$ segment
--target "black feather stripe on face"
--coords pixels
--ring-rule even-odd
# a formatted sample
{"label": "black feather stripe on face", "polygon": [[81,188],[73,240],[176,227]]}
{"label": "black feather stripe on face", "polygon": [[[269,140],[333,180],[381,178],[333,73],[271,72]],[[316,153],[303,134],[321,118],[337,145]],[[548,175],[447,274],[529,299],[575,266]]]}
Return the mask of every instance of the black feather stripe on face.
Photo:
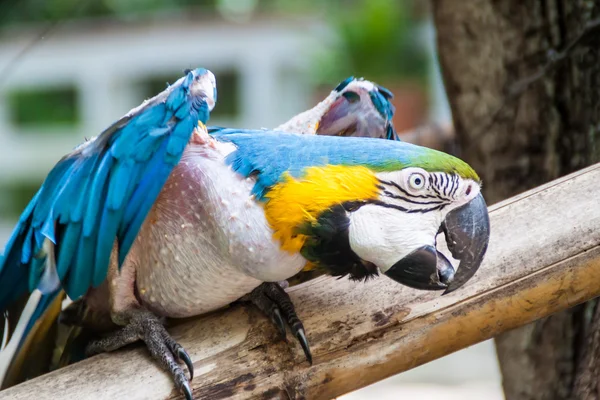
{"label": "black feather stripe on face", "polygon": [[350,247],[349,238],[349,231],[350,221],[348,217],[348,212],[356,210],[366,203],[360,202],[348,202],[335,206],[321,214],[315,222],[304,226],[299,233],[309,236],[300,253],[308,260],[314,263],[321,269],[332,275],[341,277],[348,275],[351,280],[366,280],[379,274],[375,265],[358,257]]}
{"label": "black feather stripe on face", "polygon": [[[429,177],[430,187],[436,195],[428,194],[417,194],[411,193],[395,182],[379,179],[379,187],[383,197],[381,200],[371,200],[370,203],[380,206],[397,209],[403,212],[410,213],[425,213],[442,209],[451,203],[451,199],[444,197],[441,193],[435,186],[435,182],[437,182],[437,175],[434,174]],[[447,178],[447,182],[450,182],[450,178]],[[439,178],[441,180],[446,178]]]}

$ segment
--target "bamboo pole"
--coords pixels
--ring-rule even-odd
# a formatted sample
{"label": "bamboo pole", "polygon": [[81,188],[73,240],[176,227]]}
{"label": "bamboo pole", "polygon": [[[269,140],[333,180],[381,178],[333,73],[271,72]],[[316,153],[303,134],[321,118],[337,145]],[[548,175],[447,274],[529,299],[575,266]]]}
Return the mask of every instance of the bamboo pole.
{"label": "bamboo pole", "polygon": [[[170,329],[174,337],[190,352],[197,374],[192,383],[195,397],[201,399],[307,398],[312,399],[328,399],[370,384],[489,338],[498,334],[600,295],[600,164],[591,167],[505,201],[490,208],[492,235],[484,264],[474,278],[460,290],[444,297],[436,292],[423,292],[403,287],[384,277],[363,284],[323,277],[289,289],[299,315],[303,318],[314,356],[314,366],[308,365],[297,342],[280,342],[275,329],[257,310],[240,305],[196,319],[182,322]],[[179,396],[169,377],[150,360],[142,345],[98,356],[0,392],[0,398],[15,399],[48,398],[73,399],[161,399]]]}

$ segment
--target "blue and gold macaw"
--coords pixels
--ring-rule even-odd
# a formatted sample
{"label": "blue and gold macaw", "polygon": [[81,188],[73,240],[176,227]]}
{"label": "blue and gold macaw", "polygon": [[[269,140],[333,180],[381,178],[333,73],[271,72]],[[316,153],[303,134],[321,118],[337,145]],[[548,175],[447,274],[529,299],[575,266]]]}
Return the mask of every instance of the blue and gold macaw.
{"label": "blue and gold macaw", "polygon": [[[22,340],[13,339],[12,348],[0,354],[0,380],[4,388],[69,364],[86,356],[84,350],[94,335],[114,327],[108,314],[95,312],[93,307],[87,307],[86,296],[67,308],[59,306],[64,296],[62,291],[57,297],[50,312],[46,313],[44,318],[34,318],[37,322],[35,327],[27,327],[27,333]],[[343,81],[322,101],[316,106],[294,117],[289,121],[279,126],[276,130],[309,134],[356,136],[369,135],[373,137],[397,140],[392,121],[394,108],[390,101],[393,96],[387,89],[361,78],[350,77]],[[315,268],[308,268],[288,280],[287,284],[297,284],[313,278],[326,272]],[[51,323],[60,313],[60,326],[55,326]],[[3,380],[2,371],[8,361],[10,365]],[[20,312],[10,312],[11,316],[18,316]],[[17,321],[11,321],[10,326],[15,327]],[[65,331],[64,326],[71,326],[70,331]],[[208,128],[212,131],[221,128]]]}
{"label": "blue and gold macaw", "polygon": [[399,140],[393,124],[394,107],[391,102],[393,95],[388,89],[362,78],[349,77],[338,85],[326,98],[313,108],[297,115],[285,123],[275,128],[276,131],[338,136],[366,137],[383,138],[393,140]]}
{"label": "blue and gold macaw", "polygon": [[[159,95],[142,103],[94,139],[81,145],[58,162],[23,213],[0,262],[0,310],[14,323],[28,297],[34,311],[25,323],[24,334],[18,344],[22,349],[56,317],[63,289],[76,305],[85,303],[87,315],[99,315],[121,328],[88,345],[87,354],[109,351],[142,339],[153,357],[170,375],[189,400],[192,396],[189,381],[178,361],[184,361],[192,379],[194,367],[187,353],[164,329],[162,317],[179,318],[203,314],[245,297],[267,313],[285,336],[286,323],[312,360],[304,329],[286,292],[276,283],[295,275],[310,263],[321,267],[333,275],[359,280],[382,273],[404,285],[426,290],[456,290],[472,277],[481,263],[489,240],[489,221],[477,174],[465,162],[443,153],[397,141],[308,135],[263,130],[255,131],[212,129],[210,134],[205,126],[216,100],[215,76],[203,68],[191,71]],[[435,246],[437,233],[444,232],[451,254],[460,261],[457,271]],[[14,324],[9,324],[9,334],[14,333]]]}

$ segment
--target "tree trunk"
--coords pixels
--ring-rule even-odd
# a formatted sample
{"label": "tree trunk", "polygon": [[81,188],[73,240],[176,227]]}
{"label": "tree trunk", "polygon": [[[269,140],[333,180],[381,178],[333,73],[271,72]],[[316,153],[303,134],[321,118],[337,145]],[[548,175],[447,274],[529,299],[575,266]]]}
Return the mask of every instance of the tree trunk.
{"label": "tree trunk", "polygon": [[[600,0],[471,0],[467,1],[433,0],[433,9],[437,32],[439,56],[462,155],[483,177],[484,193],[490,204],[600,160],[600,58],[598,53],[600,32]],[[600,307],[593,301],[496,337],[496,344],[506,399],[599,399],[600,349]]]}

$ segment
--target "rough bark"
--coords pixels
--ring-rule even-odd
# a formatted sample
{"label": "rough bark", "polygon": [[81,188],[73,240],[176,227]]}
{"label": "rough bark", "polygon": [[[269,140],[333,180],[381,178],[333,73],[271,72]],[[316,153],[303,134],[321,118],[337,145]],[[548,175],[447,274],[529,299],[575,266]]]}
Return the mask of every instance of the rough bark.
{"label": "rough bark", "polygon": [[[434,15],[438,36],[438,47],[445,83],[453,114],[455,130],[462,149],[462,155],[483,176],[486,199],[492,203],[600,160],[600,59],[598,50],[600,43],[600,2],[580,0],[473,0],[467,1],[433,0]],[[506,399],[600,399],[600,390],[597,383],[600,370],[600,312],[595,301],[574,308],[497,337],[496,342]]]}
{"label": "rough bark", "polygon": [[[383,278],[360,283],[323,276],[288,289],[304,324],[314,357],[314,364],[309,366],[297,341],[282,342],[274,325],[252,307],[235,305],[228,309],[183,321],[169,328],[170,333],[190,354],[195,372],[192,388],[196,399],[330,399],[435,359],[513,328],[588,300],[600,294],[600,221],[600,208],[594,208],[600,177],[600,163],[490,207],[490,218],[493,229],[487,254],[479,271],[467,285],[449,295],[412,289]],[[0,398],[13,400],[46,399],[148,400],[181,397],[174,388],[171,377],[151,361],[144,345],[138,344],[107,354],[98,355],[2,391]],[[577,222],[571,225],[557,223],[563,215]],[[528,230],[534,234],[524,240],[518,234]],[[579,198],[585,199],[573,207],[566,207]],[[593,209],[594,213],[586,215],[580,209]],[[555,248],[553,252],[544,251],[545,246]]]}

